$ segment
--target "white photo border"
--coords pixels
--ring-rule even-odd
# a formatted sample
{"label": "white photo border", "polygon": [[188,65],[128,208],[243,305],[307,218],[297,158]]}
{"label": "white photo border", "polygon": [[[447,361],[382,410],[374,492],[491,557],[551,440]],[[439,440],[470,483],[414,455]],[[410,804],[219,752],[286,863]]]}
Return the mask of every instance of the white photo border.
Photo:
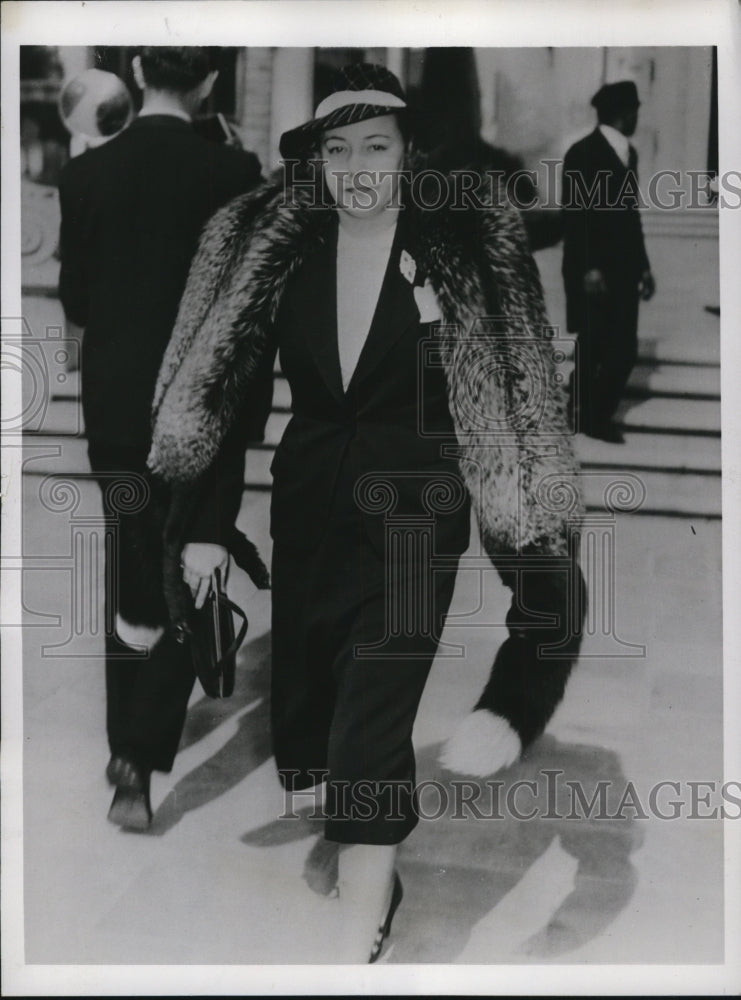
{"label": "white photo border", "polygon": [[[417,0],[246,0],[195,2],[99,0],[84,3],[7,1],[2,4],[2,317],[20,316],[19,45],[233,44],[238,36],[248,45],[474,46],[626,46],[630,45],[717,46],[719,73],[719,155],[721,172],[741,167],[741,9],[735,0],[665,0],[601,3],[572,0]],[[408,966],[340,967],[328,966],[33,966],[24,964],[22,879],[23,851],[21,764],[23,733],[20,629],[8,629],[2,636],[2,817],[3,991],[5,995],[133,995],[428,994],[650,995],[736,993],[741,990],[741,822],[725,820],[725,965],[677,965]],[[741,501],[741,426],[737,374],[741,369],[741,209],[720,208],[721,359],[723,494],[724,780],[741,778]],[[20,532],[20,456],[5,455],[3,465],[3,542]],[[2,620],[20,620],[20,574],[2,574]],[[14,413],[20,386],[3,371],[3,407]]]}

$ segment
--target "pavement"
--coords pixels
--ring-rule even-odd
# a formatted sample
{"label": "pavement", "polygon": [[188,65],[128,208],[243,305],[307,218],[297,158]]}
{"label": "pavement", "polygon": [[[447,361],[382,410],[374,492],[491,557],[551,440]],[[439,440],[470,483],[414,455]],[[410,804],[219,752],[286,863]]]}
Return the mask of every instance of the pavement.
{"label": "pavement", "polygon": [[[614,523],[615,625],[607,640],[598,622],[549,730],[522,762],[499,775],[504,797],[517,781],[536,781],[540,799],[546,792],[544,770],[559,770],[557,816],[523,821],[502,807],[500,818],[485,787],[479,813],[455,818],[457,792],[436,758],[442,741],[470,708],[485,682],[508,604],[505,588],[477,566],[461,571],[443,643],[463,647],[464,656],[439,655],[422,703],[415,732],[420,782],[435,780],[445,789],[441,805],[432,786],[422,806],[428,816],[401,848],[399,866],[407,890],[387,962],[499,963],[506,962],[716,962],[723,954],[723,834],[719,820],[693,820],[691,780],[722,781],[722,709],[720,623],[720,526],[717,521],[617,516]],[[229,701],[215,702],[196,689],[174,772],[153,777],[154,824],[146,835],[124,832],[105,821],[111,793],[105,782],[104,699],[101,640],[73,624],[81,610],[71,591],[70,559],[26,571],[25,591],[28,625],[24,638],[25,932],[28,963],[205,964],[331,963],[341,912],[336,901],[313,892],[303,870],[321,835],[307,796],[291,819],[270,756],[267,698],[269,663],[268,597],[236,571],[230,591],[251,618],[250,635],[240,654],[237,690]],[[43,529],[39,518],[26,515],[26,555],[69,552],[69,515],[47,512]],[[611,783],[608,816],[567,819],[574,808],[568,782],[578,782],[590,798],[601,779]],[[241,524],[267,552],[267,495],[254,495],[241,512]],[[670,822],[651,812],[650,791],[659,780],[680,782],[678,793],[663,788],[657,808],[671,815],[670,800],[682,801],[681,816]],[[93,518],[97,497],[91,483],[81,483],[83,517]],[[38,478],[26,477],[26,511],[37,509]],[[614,815],[631,782],[641,804]],[[526,792],[514,812],[529,813],[533,804]],[[38,623],[38,614],[59,615],[60,625]]]}

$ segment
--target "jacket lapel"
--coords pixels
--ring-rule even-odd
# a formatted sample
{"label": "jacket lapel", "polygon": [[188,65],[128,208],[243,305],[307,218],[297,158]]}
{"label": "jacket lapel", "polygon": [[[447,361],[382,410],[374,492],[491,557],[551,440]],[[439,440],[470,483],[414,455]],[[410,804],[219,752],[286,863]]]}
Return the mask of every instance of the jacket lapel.
{"label": "jacket lapel", "polygon": [[337,225],[335,220],[310,256],[302,273],[303,295],[306,305],[306,333],[308,346],[318,369],[330,392],[337,401],[342,402],[344,395],[342,384],[337,341],[336,276]]}
{"label": "jacket lapel", "polygon": [[369,332],[360,354],[355,370],[348,386],[348,392],[373,372],[396,342],[411,324],[420,320],[413,294],[412,286],[400,271],[400,258],[402,250],[407,249],[410,236],[408,214],[402,211],[399,218],[387,266]]}

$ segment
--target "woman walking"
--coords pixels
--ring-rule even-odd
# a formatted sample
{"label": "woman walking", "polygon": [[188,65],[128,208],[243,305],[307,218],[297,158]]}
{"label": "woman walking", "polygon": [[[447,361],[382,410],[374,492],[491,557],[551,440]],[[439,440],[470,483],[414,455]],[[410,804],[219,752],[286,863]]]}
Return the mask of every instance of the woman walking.
{"label": "woman walking", "polygon": [[[501,648],[486,692],[445,758],[447,766],[484,774],[513,762],[544,726],[560,698],[578,646],[578,636],[564,630],[573,581],[564,570],[570,552],[566,511],[547,499],[574,478],[563,405],[540,329],[545,322],[539,281],[517,213],[490,202],[484,208],[414,205],[432,191],[405,174],[411,152],[405,95],[396,77],[383,67],[365,64],[344,69],[311,121],[282,136],[281,153],[287,162],[324,161],[315,185],[306,181],[237,199],[209,222],[193,267],[157,388],[151,469],[187,489],[214,470],[221,443],[265,397],[276,350],[292,392],[292,417],[274,457],[271,511],[273,604],[272,735],[278,772],[287,790],[324,784],[325,838],[345,847],[339,854],[339,903],[343,908],[344,962],[376,960],[403,892],[395,867],[396,848],[417,825],[412,726],[451,599],[459,560],[468,545],[472,500],[484,546],[518,597],[508,618],[511,635]],[[559,573],[519,572],[517,558],[552,556]],[[208,576],[208,567],[184,567],[193,590]],[[536,644],[550,641],[560,652],[543,667]],[[528,402],[535,392],[542,401],[535,416]],[[561,620],[543,630],[544,612]]]}

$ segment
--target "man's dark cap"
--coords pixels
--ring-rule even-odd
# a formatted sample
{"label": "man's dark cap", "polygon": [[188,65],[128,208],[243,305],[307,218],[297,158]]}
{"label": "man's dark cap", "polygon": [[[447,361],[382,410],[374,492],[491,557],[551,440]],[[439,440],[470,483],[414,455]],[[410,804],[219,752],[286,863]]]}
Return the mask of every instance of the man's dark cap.
{"label": "man's dark cap", "polygon": [[591,105],[601,114],[609,115],[631,110],[637,109],[640,105],[636,84],[630,79],[603,85],[591,99]]}

